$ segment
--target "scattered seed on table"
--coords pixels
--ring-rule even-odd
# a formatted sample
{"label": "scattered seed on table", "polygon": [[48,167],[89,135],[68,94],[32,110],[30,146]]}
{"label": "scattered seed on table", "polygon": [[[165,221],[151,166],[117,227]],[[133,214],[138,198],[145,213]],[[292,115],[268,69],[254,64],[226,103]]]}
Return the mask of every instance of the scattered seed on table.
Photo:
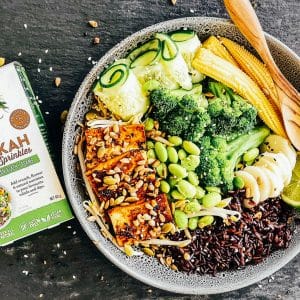
{"label": "scattered seed on table", "polygon": [[100,43],[100,37],[97,36],[93,38],[93,44],[95,44],[95,45]]}
{"label": "scattered seed on table", "polygon": [[176,5],[177,0],[171,0],[172,5]]}
{"label": "scattered seed on table", "polygon": [[27,27],[27,24],[24,24],[24,28],[27,29],[28,25]]}
{"label": "scattered seed on table", "polygon": [[42,59],[40,57],[38,60],[39,65],[41,62],[42,64]]}
{"label": "scattered seed on table", "polygon": [[18,54],[19,58],[22,54],[20,51]]}
{"label": "scattered seed on table", "polygon": [[97,28],[98,26],[98,22],[94,20],[91,20],[87,23],[93,28]]}
{"label": "scattered seed on table", "polygon": [[55,86],[58,87],[60,86],[61,82],[61,78],[60,77],[56,77],[54,80]]}
{"label": "scattered seed on table", "polygon": [[46,55],[47,54],[49,50],[47,48],[45,51]]}

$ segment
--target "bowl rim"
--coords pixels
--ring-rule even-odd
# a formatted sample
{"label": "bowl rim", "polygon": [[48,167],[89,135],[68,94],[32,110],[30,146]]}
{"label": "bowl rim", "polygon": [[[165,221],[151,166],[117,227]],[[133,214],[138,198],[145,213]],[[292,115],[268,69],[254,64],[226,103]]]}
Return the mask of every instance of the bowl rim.
{"label": "bowl rim", "polygon": [[[181,286],[177,288],[173,288],[172,291],[161,282],[156,281],[151,278],[143,276],[126,266],[105,248],[98,243],[94,243],[98,249],[107,259],[124,272],[136,279],[146,284],[165,291],[182,294],[191,295],[199,295],[218,294],[240,289],[253,284],[264,279],[280,269],[293,259],[296,255],[300,253],[300,243],[289,256],[284,259],[281,259],[280,263],[271,269],[267,268],[258,273],[256,278],[229,286],[231,287],[223,288],[221,292],[216,288],[211,288],[204,293],[200,290],[196,290],[186,287]],[[69,113],[65,125],[64,134],[71,125],[72,127],[71,121],[74,117],[75,109],[79,102],[85,94],[85,86],[89,84],[93,76],[97,71],[98,67],[104,63],[110,57],[116,54],[117,50],[124,44],[128,44],[131,40],[142,36],[154,27],[193,19],[201,21],[213,21],[230,25],[235,26],[229,19],[213,17],[189,17],[177,18],[168,20],[150,25],[139,30],[122,40],[105,53],[91,69],[85,77],[75,95],[69,110]],[[86,219],[81,217],[82,208],[76,204],[72,196],[73,192],[70,184],[72,180],[71,175],[68,169],[69,167],[67,158],[68,152],[68,145],[70,137],[65,134],[63,135],[62,150],[62,160],[63,174],[66,191],[74,213],[81,226],[92,242],[95,236],[90,226],[88,226]],[[278,39],[265,32],[266,39],[274,42],[300,62],[299,56],[291,49]]]}

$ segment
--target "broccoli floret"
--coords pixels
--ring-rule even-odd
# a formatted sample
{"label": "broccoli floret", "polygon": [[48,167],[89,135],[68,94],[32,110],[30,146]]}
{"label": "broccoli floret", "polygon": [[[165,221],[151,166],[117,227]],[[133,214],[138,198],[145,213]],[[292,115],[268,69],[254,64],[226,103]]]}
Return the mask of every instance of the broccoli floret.
{"label": "broccoli floret", "polygon": [[215,136],[221,136],[226,137],[235,136],[246,133],[257,125],[257,111],[254,107],[241,97],[237,95],[229,88],[220,83],[216,82],[209,82],[208,87],[209,91],[215,95],[215,98],[209,101],[208,108],[208,112],[211,117],[211,123],[207,130],[208,134]]}
{"label": "broccoli floret", "polygon": [[179,98],[175,97],[171,94],[169,90],[165,89],[161,88],[163,89],[156,89],[150,92],[150,100],[153,105],[154,105],[155,109],[153,113],[156,118],[160,119],[165,118],[168,114],[170,112],[176,107],[178,106]]}
{"label": "broccoli floret", "polygon": [[[203,135],[207,126],[210,124],[210,117],[206,109],[201,106],[199,101],[191,94],[187,94],[181,97],[175,96],[173,95],[174,91],[163,89],[157,89],[150,92],[150,99],[153,105],[153,111],[152,113],[154,118],[159,121],[161,130],[171,135],[179,135],[186,139],[190,140],[197,143]],[[178,95],[178,91],[174,94]]]}
{"label": "broccoli floret", "polygon": [[221,186],[225,192],[233,188],[234,170],[241,156],[248,150],[259,146],[269,134],[270,131],[267,127],[263,126],[252,129],[249,133],[241,135],[228,143],[224,138],[206,136],[202,138],[200,146],[201,150],[200,157],[200,163],[197,169],[197,172],[203,185],[206,186]]}

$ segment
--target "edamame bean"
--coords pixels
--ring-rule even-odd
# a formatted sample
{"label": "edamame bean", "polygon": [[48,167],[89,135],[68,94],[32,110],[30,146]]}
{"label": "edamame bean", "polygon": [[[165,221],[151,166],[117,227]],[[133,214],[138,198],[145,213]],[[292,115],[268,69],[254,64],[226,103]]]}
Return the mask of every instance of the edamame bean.
{"label": "edamame bean", "polygon": [[160,142],[156,142],[155,145],[155,151],[156,155],[159,160],[159,161],[164,162],[166,162],[168,158],[168,154],[165,146]]}
{"label": "edamame bean", "polygon": [[214,207],[220,202],[222,198],[220,194],[215,192],[213,192],[206,194],[202,199],[202,204],[204,208],[210,208]]}
{"label": "edamame bean", "polygon": [[169,193],[170,189],[170,186],[167,181],[163,180],[160,182],[160,188],[161,192],[165,193]]}
{"label": "edamame bean", "polygon": [[188,221],[188,228],[191,230],[195,230],[197,228],[198,224],[198,217],[191,217],[193,218],[189,218]]}
{"label": "edamame bean", "polygon": [[178,146],[182,144],[182,139],[178,136],[170,136],[169,138],[168,136],[168,141],[175,146]]}
{"label": "edamame bean", "polygon": [[183,178],[187,177],[187,173],[186,169],[181,166],[177,164],[173,164],[173,163],[169,165],[168,168],[171,174],[178,178]]}
{"label": "edamame bean", "polygon": [[160,177],[165,179],[166,178],[167,178],[168,173],[168,169],[165,163],[160,163],[160,165],[156,167],[156,171],[159,176]]}
{"label": "edamame bean", "polygon": [[202,199],[205,194],[205,190],[199,186],[196,187],[196,191],[195,198],[198,199]]}
{"label": "edamame bean", "polygon": [[238,176],[236,176],[235,178],[234,176],[233,183],[236,189],[240,189],[244,188],[245,183],[244,182],[243,178],[242,178]]}
{"label": "edamame bean", "polygon": [[175,177],[169,177],[168,180],[169,185],[172,187],[173,187],[178,183],[179,179]]}
{"label": "edamame bean", "polygon": [[149,159],[153,158],[154,160],[156,157],[154,149],[149,149],[147,152],[147,158]]}
{"label": "edamame bean", "polygon": [[145,129],[147,131],[149,131],[153,129],[154,127],[154,120],[151,118],[147,118],[144,123]]}
{"label": "edamame bean", "polygon": [[257,148],[253,148],[244,153],[243,158],[244,161],[247,162],[253,161],[259,154],[259,149]]}
{"label": "edamame bean", "polygon": [[173,147],[168,146],[167,148],[168,158],[171,163],[177,163],[178,161],[178,154],[175,148]]}
{"label": "edamame bean", "polygon": [[176,185],[179,192],[187,198],[193,198],[195,196],[196,192],[196,188],[191,183],[186,180],[180,180],[177,185]]}
{"label": "edamame bean", "polygon": [[154,143],[151,141],[147,141],[146,143],[147,149],[153,149],[154,147]]}
{"label": "edamame bean", "polygon": [[199,184],[199,180],[198,176],[195,172],[191,171],[189,171],[188,174],[188,181],[195,186],[198,186]]}
{"label": "edamame bean", "polygon": [[182,145],[184,150],[190,154],[194,155],[198,155],[200,154],[200,150],[198,146],[192,142],[190,141],[183,141],[183,144]]}
{"label": "edamame bean", "polygon": [[215,192],[221,194],[221,189],[218,187],[205,187],[206,191],[209,192]]}
{"label": "edamame bean", "polygon": [[187,216],[183,211],[179,210],[175,210],[174,215],[174,219],[176,224],[179,229],[186,229],[188,226],[188,220]]}
{"label": "edamame bean", "polygon": [[178,151],[178,156],[180,160],[182,160],[187,157],[187,152],[186,154],[185,150],[181,149]]}
{"label": "edamame bean", "polygon": [[186,214],[190,214],[195,213],[200,211],[201,207],[201,206],[197,200],[193,200],[191,201],[185,205],[184,210],[184,211]]}
{"label": "edamame bean", "polygon": [[199,219],[198,223],[198,227],[202,229],[203,228],[206,226],[207,226],[211,225],[214,221],[214,217],[209,215],[205,216],[204,216]]}
{"label": "edamame bean", "polygon": [[190,155],[181,160],[181,166],[185,168],[186,170],[190,171],[194,171],[200,163],[200,157],[196,155]]}
{"label": "edamame bean", "polygon": [[177,190],[173,190],[171,193],[171,197],[176,200],[183,200],[186,198]]}

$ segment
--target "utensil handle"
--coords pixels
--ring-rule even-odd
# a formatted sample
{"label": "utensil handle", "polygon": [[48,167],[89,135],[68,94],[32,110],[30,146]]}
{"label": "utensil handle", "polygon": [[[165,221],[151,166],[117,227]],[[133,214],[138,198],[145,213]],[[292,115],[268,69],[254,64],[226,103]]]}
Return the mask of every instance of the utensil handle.
{"label": "utensil handle", "polygon": [[224,3],[229,14],[232,20],[236,25],[249,42],[258,53],[267,66],[274,80],[283,91],[294,101],[300,103],[300,97],[298,92],[284,76],[279,69],[276,64],[271,54],[266,41],[262,28],[255,12],[249,0],[224,0]]}

